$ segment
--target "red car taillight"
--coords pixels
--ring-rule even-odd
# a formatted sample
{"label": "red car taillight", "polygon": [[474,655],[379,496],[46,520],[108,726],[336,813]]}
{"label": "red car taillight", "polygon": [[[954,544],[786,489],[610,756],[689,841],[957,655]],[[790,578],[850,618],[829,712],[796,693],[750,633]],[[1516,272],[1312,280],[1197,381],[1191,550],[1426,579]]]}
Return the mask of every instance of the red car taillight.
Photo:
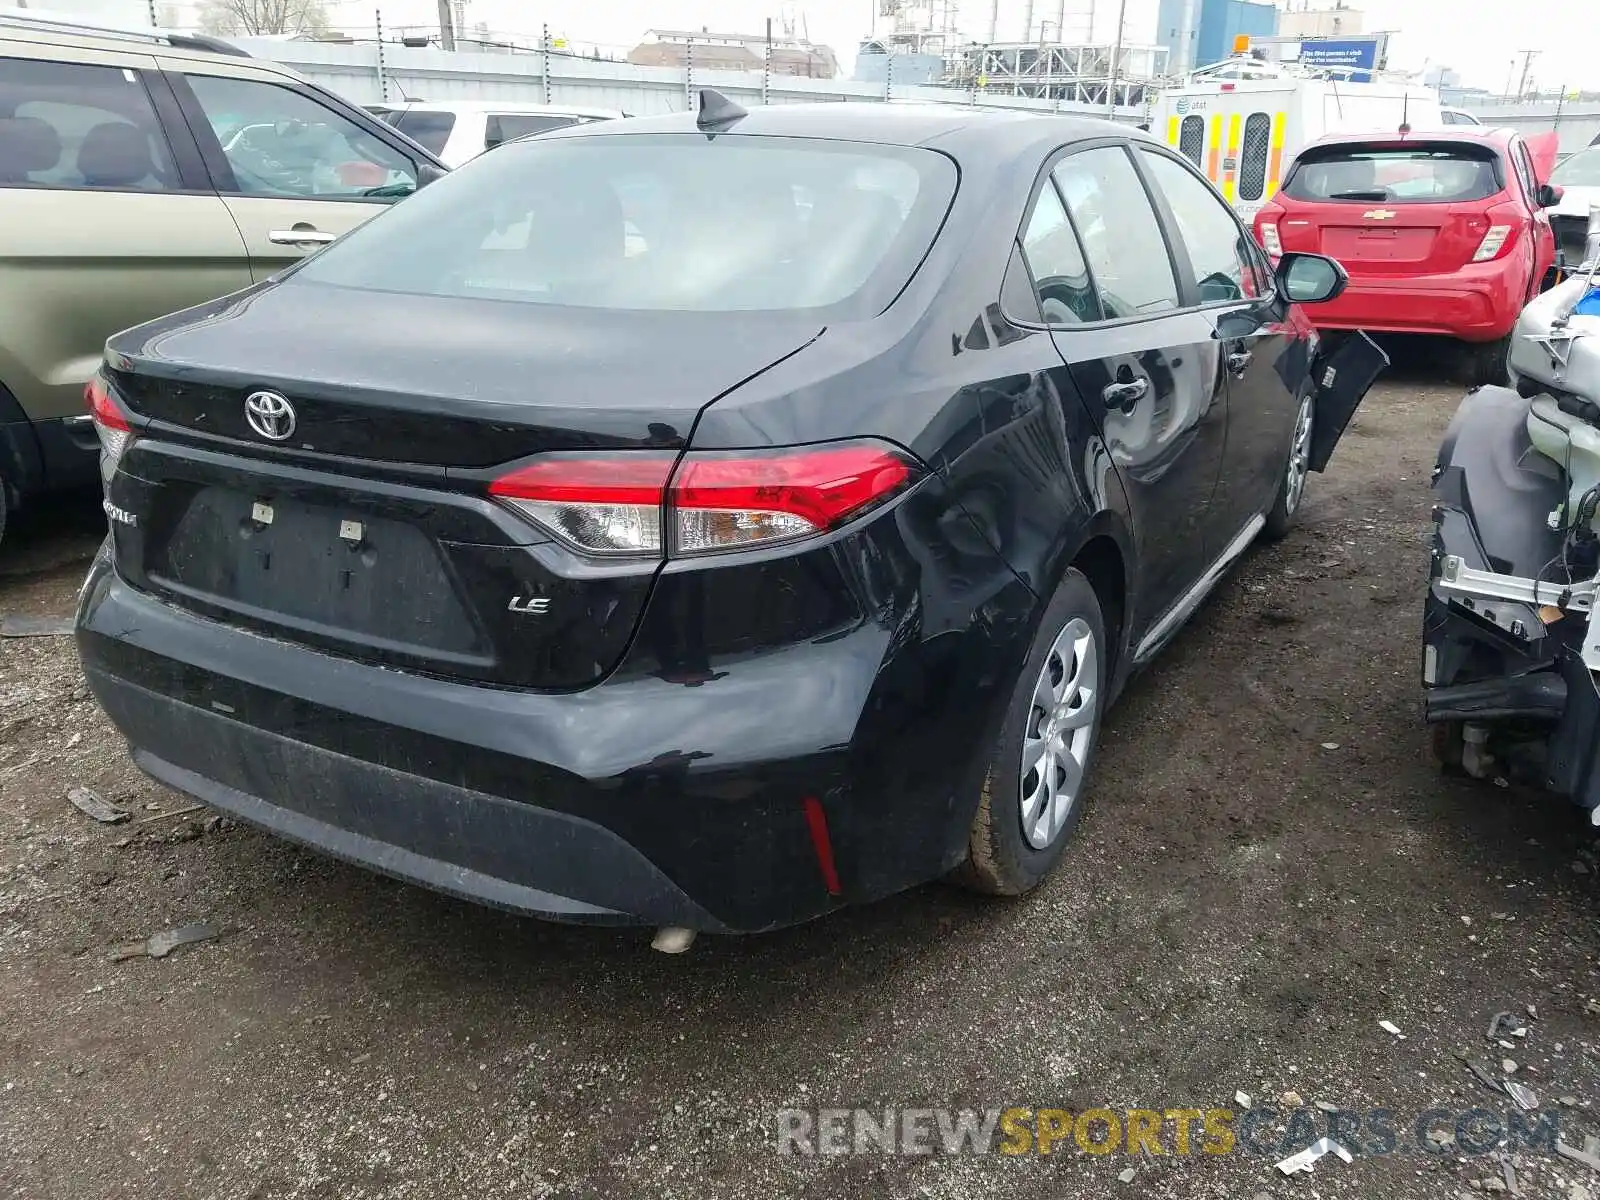
{"label": "red car taillight", "polygon": [[114,467],[134,435],[127,417],[114,397],[106,380],[97,373],[85,386],[85,401],[89,408],[95,429],[106,457],[108,467]]}
{"label": "red car taillight", "polygon": [[568,455],[541,459],[492,482],[489,492],[536,523],[584,552],[607,556],[684,557],[787,542],[825,532],[883,503],[915,481],[920,470],[912,460],[888,445],[867,441],[763,451],[691,452],[682,456],[652,452],[606,455]]}

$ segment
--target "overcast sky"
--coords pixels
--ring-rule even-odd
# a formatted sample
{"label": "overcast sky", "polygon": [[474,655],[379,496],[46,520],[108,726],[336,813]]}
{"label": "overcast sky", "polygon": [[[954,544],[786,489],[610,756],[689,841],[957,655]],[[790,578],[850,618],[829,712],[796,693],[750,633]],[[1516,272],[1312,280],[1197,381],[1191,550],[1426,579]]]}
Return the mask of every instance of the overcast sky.
{"label": "overcast sky", "polygon": [[[1443,64],[1459,70],[1469,84],[1501,92],[1510,72],[1521,75],[1523,50],[1537,50],[1529,75],[1542,86],[1600,87],[1600,60],[1593,37],[1596,8],[1593,0],[1524,0],[1515,6],[1520,28],[1508,31],[1497,26],[1507,7],[1457,0],[1353,0],[1365,13],[1367,30],[1395,30],[1390,63],[1409,68]],[[529,0],[467,0],[467,23],[486,22],[493,30],[537,36],[542,22],[573,41],[627,50],[651,27],[698,28],[760,33],[768,16],[780,17],[786,0],[590,0],[583,4]],[[789,0],[790,11],[802,16],[812,39],[832,45],[847,69],[859,41],[868,31],[875,0]],[[385,24],[436,23],[437,0],[380,0]],[[356,32],[372,30],[375,0],[326,0],[334,25]],[[1157,0],[1127,0],[1127,36],[1138,43],[1154,40]],[[987,34],[989,0],[959,0],[961,32],[979,39]],[[32,0],[33,6],[87,11],[92,6],[119,6],[142,12],[146,0]],[[1000,38],[1020,38],[1026,0],[1000,0]],[[1067,0],[1065,25],[1070,39],[1086,36],[1091,0]],[[1096,36],[1109,41],[1116,30],[1116,0],[1095,0]],[[1034,0],[1035,17],[1053,17],[1060,0]]]}

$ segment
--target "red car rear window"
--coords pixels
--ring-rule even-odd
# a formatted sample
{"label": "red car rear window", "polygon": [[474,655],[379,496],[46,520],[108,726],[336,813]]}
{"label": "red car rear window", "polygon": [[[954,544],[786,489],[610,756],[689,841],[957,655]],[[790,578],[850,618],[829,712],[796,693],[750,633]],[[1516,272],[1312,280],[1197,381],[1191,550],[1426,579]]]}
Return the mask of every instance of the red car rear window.
{"label": "red car rear window", "polygon": [[1492,148],[1457,144],[1419,143],[1398,147],[1373,147],[1356,144],[1314,148],[1302,153],[1283,189],[1291,197],[1312,202],[1391,203],[1432,203],[1465,202],[1489,199],[1505,187],[1498,155]]}

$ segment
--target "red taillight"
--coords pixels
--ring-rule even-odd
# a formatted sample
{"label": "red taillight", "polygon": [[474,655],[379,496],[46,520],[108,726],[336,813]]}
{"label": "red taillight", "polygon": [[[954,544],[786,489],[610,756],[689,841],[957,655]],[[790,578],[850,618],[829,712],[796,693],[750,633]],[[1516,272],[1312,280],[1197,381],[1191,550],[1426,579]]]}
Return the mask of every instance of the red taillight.
{"label": "red taillight", "polygon": [[109,483],[117,464],[133,437],[131,425],[103,376],[97,373],[85,385],[85,398],[103,451],[102,464],[102,481]]}
{"label": "red taillight", "polygon": [[646,452],[600,456],[574,455],[542,459],[493,482],[489,492],[578,548],[598,555],[689,556],[789,541],[827,531],[892,497],[916,478],[917,467],[893,447],[874,442],[855,442],[768,451],[694,452],[684,455],[674,474],[675,455]]}
{"label": "red taillight", "polygon": [[676,517],[674,550],[686,554],[711,552],[757,543],[791,539],[824,531],[897,492],[911,479],[912,468],[908,460],[886,447],[868,442],[751,455],[737,452],[687,455],[673,480],[671,498]]}
{"label": "red taillight", "polygon": [[492,482],[489,491],[531,519],[584,551],[601,555],[658,555],[662,549],[661,514],[665,490],[677,458],[677,453],[635,452],[611,456],[573,455],[538,460]]}
{"label": "red taillight", "polygon": [[127,432],[131,431],[131,427],[110,392],[109,386],[103,377],[97,374],[85,384],[85,399],[95,422],[106,429]]}

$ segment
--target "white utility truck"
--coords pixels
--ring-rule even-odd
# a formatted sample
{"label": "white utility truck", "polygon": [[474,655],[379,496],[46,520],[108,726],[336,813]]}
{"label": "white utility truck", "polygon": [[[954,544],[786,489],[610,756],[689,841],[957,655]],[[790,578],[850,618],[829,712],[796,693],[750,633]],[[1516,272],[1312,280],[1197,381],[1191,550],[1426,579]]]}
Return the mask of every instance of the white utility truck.
{"label": "white utility truck", "polygon": [[1297,151],[1323,134],[1368,131],[1394,133],[1405,124],[1416,130],[1438,130],[1447,123],[1436,91],[1415,84],[1385,79],[1379,74],[1369,81],[1341,78],[1331,69],[1311,69],[1248,58],[1233,58],[1203,69],[1159,93],[1150,112],[1150,132],[1178,149],[1213,181],[1247,224],[1278,187]]}

